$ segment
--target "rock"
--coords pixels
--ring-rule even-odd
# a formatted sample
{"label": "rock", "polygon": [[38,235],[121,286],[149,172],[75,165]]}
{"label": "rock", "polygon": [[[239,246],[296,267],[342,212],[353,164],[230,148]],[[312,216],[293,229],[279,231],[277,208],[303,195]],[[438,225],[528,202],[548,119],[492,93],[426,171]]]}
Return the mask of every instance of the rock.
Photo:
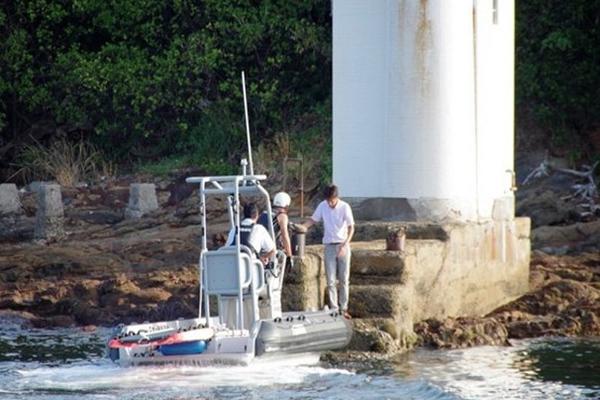
{"label": "rock", "polygon": [[442,321],[433,319],[420,322],[415,325],[414,329],[419,338],[419,344],[422,345],[435,348],[456,348],[469,347],[477,345],[508,345],[508,332],[505,326],[499,321],[493,318],[478,319],[468,318],[461,318],[453,319],[449,318]]}
{"label": "rock", "polygon": [[122,212],[111,211],[103,210],[98,210],[96,211],[84,211],[77,214],[78,217],[86,222],[91,224],[108,225],[112,225],[116,224],[120,222],[125,218]]}
{"label": "rock", "polygon": [[563,255],[569,251],[577,248],[581,249],[585,247],[600,245],[600,220],[597,221],[585,222],[562,226],[544,226],[536,228],[532,232],[532,247],[542,249],[546,253],[550,254]]}
{"label": "rock", "polygon": [[71,316],[67,315],[54,315],[56,316],[45,317],[33,319],[31,322],[32,326],[36,328],[42,328],[71,327],[75,325],[75,321]]}
{"label": "rock", "polygon": [[411,332],[403,332],[391,318],[376,318],[374,319],[356,319],[352,320],[353,328],[353,335],[350,343],[348,347],[348,351],[354,351],[375,352],[389,354],[398,353],[412,348],[416,340],[415,335]]}
{"label": "rock", "polygon": [[158,209],[158,202],[156,192],[156,188],[154,184],[149,184],[135,183],[130,185],[129,202],[125,214],[125,218],[140,218],[150,212]]}
{"label": "rock", "polygon": [[353,323],[353,335],[350,343],[348,347],[349,350],[362,351],[368,351],[385,353],[396,352],[401,349],[395,339],[388,333],[381,330],[376,327],[359,320],[355,320]]}
{"label": "rock", "polygon": [[525,197],[522,193],[517,202],[516,213],[519,216],[527,216],[531,218],[533,228],[548,225],[554,225],[568,221],[570,216],[573,211],[574,207],[570,207],[565,201],[561,199],[560,194],[550,190],[531,190]]}

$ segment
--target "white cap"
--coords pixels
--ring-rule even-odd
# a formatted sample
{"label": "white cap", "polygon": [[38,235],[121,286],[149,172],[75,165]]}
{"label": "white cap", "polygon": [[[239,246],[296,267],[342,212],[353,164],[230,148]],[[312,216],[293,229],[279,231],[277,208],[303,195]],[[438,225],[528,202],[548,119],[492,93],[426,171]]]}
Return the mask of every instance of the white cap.
{"label": "white cap", "polygon": [[278,207],[288,207],[291,203],[291,199],[289,195],[287,193],[283,192],[279,192],[274,196],[273,201],[273,206]]}

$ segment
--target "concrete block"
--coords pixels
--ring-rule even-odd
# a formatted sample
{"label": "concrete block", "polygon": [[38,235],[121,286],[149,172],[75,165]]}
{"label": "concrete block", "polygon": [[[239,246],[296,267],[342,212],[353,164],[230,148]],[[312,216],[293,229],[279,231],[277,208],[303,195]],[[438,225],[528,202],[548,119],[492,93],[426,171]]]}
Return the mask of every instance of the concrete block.
{"label": "concrete block", "polygon": [[351,284],[396,283],[403,283],[406,279],[404,264],[404,253],[396,251],[352,249],[351,262],[351,274],[350,278]]}
{"label": "concrete block", "polygon": [[322,253],[322,246],[307,246],[304,258],[295,258],[294,268],[287,272],[285,278],[286,283],[301,284],[311,282],[318,279],[324,275],[324,265]]}
{"label": "concrete block", "polygon": [[130,185],[129,200],[125,213],[126,218],[140,218],[144,215],[159,208],[158,204],[155,185],[153,184],[134,183]]}
{"label": "concrete block", "polygon": [[34,230],[34,239],[61,239],[64,235],[64,212],[60,186],[56,184],[46,184],[39,187],[37,194],[37,200],[36,223]]}
{"label": "concrete block", "polygon": [[283,286],[281,297],[282,309],[284,311],[295,311],[318,310],[324,307],[324,300],[325,285],[316,286],[295,284],[287,284]]}
{"label": "concrete block", "polygon": [[355,285],[350,287],[350,293],[348,305],[348,311],[353,317],[362,318],[385,317],[394,317],[400,307],[399,285]]}
{"label": "concrete block", "polygon": [[5,215],[9,215],[22,214],[23,210],[19,198],[19,193],[17,188],[15,184],[10,184],[0,184],[0,216]]}

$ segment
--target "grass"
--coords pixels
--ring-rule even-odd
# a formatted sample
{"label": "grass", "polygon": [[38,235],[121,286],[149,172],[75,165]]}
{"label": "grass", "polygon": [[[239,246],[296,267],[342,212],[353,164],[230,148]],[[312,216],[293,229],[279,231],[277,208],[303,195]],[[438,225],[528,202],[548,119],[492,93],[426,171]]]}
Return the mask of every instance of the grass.
{"label": "grass", "polygon": [[39,180],[53,179],[62,186],[71,187],[84,180],[95,178],[101,175],[116,175],[116,167],[111,163],[106,161],[96,147],[82,140],[75,143],[62,138],[53,142],[47,147],[38,142],[25,146],[19,155],[17,164],[20,168],[20,173],[28,180],[41,179]]}
{"label": "grass", "polygon": [[188,157],[182,156],[170,156],[172,157],[167,157],[155,162],[144,164],[139,167],[139,172],[153,175],[163,177],[168,175],[172,171],[186,167],[190,165],[190,161]]}

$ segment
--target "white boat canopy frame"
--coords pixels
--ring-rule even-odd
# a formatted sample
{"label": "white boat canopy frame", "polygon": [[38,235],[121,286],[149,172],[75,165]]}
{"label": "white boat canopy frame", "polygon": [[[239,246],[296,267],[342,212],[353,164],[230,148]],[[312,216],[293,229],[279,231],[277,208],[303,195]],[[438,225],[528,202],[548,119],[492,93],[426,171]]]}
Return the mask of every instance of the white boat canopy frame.
{"label": "white boat canopy frame", "polygon": [[[250,329],[244,326],[244,310],[243,303],[244,291],[249,289],[252,296],[253,312],[252,321],[259,320],[258,305],[258,292],[265,287],[264,269],[261,262],[254,262],[248,256],[247,247],[240,243],[240,235],[235,235],[235,243],[231,246],[217,250],[209,250],[207,244],[207,223],[206,202],[207,196],[227,196],[227,205],[230,223],[230,229],[236,229],[236,233],[240,231],[240,197],[258,196],[265,200],[268,216],[272,215],[270,197],[267,191],[260,182],[267,179],[266,175],[245,175],[245,167],[242,175],[194,177],[185,178],[187,183],[199,184],[200,211],[201,221],[201,250],[199,260],[199,317],[206,316],[207,325],[211,324],[209,301],[209,295],[236,295],[236,329]],[[209,272],[209,263],[221,264],[225,262],[237,262],[237,269],[233,266],[227,269],[229,275],[221,279],[214,274],[207,280],[207,272]],[[268,218],[268,233],[275,239],[272,218]],[[228,279],[236,284],[232,286],[220,287],[216,280],[223,282]],[[280,314],[280,305],[271,304],[271,309],[276,314]],[[273,256],[271,260],[277,266],[277,257]],[[221,302],[219,300],[219,313],[222,318]],[[272,288],[269,284],[269,295],[272,295]],[[242,166],[246,166],[243,159]],[[252,268],[256,268],[256,275]],[[258,281],[252,284],[253,279]],[[204,304],[204,313],[202,310]]]}

